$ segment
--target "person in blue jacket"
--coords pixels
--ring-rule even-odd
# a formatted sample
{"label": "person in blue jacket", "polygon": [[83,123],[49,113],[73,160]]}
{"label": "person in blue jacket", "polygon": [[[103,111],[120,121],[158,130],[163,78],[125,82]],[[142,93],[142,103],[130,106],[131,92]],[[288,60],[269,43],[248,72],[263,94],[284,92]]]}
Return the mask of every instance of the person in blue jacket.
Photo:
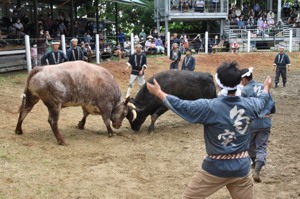
{"label": "person in blue jacket", "polygon": [[[170,109],[178,115],[189,122],[194,123],[200,123],[204,125],[204,134],[206,150],[207,155],[204,159],[201,167],[192,178],[181,197],[185,199],[190,198],[205,198],[211,195],[225,185],[233,198],[254,199],[253,186],[253,182],[250,169],[251,161],[248,155],[248,151],[250,138],[250,122],[257,117],[265,107],[269,99],[269,95],[268,91],[271,86],[271,77],[267,77],[264,84],[264,89],[260,96],[256,98],[246,98],[234,95],[241,80],[241,73],[236,62],[230,63],[224,63],[218,67],[215,79],[219,87],[223,90],[223,94],[213,99],[183,100],[163,92],[155,79],[153,83],[148,82],[147,85],[149,92],[156,96]],[[227,92],[227,95],[223,95]]]}
{"label": "person in blue jacket", "polygon": [[191,49],[187,48],[186,51],[186,55],[183,60],[181,69],[184,70],[194,71],[195,69],[195,59],[192,55],[192,53]]}
{"label": "person in blue jacket", "polygon": [[[276,108],[275,107],[275,103],[272,98],[270,93],[269,95],[269,99],[267,104],[264,109],[260,112],[259,118],[253,120],[250,125],[250,138],[249,155],[252,160],[253,166],[255,167],[255,171],[253,177],[254,181],[261,182],[260,176],[259,175],[262,168],[266,162],[268,141],[270,133],[272,123],[271,118],[271,114],[275,113]],[[255,82],[253,79],[253,68],[247,68],[241,70],[242,79],[241,84],[244,86],[240,94],[244,97],[259,97],[263,91],[264,85],[260,83]]]}

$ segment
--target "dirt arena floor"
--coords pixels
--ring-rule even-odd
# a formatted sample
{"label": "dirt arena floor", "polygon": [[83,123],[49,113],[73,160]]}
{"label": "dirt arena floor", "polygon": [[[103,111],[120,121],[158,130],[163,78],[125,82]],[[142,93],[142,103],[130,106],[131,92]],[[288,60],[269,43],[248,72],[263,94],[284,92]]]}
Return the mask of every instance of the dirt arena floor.
{"label": "dirt arena floor", "polygon": [[[76,107],[63,109],[60,116],[59,127],[68,145],[63,147],[58,145],[47,121],[48,114],[45,106],[40,101],[25,120],[23,125],[24,135],[16,135],[14,131],[18,116],[17,111],[21,101],[20,97],[24,88],[26,77],[26,71],[0,74],[0,166],[0,199],[21,198],[71,198],[132,199],[168,199],[179,198],[193,175],[198,168],[205,154],[202,125],[190,124],[169,111],[158,119],[155,133],[150,135],[146,133],[151,118],[148,118],[139,133],[135,133],[130,129],[128,121],[124,120],[122,127],[115,131],[124,135],[107,138],[106,129],[100,116],[89,116],[85,130],[80,130],[75,128],[82,115],[81,107]],[[288,73],[288,83],[284,89],[280,83],[278,88],[272,88],[271,92],[277,106],[277,112],[273,117],[273,124],[269,142],[267,164],[262,170],[261,175],[263,182],[259,184],[255,183],[255,195],[257,199],[289,199],[300,198],[300,149],[299,145],[300,135],[300,108],[299,104],[300,70],[300,53],[289,53],[293,65]],[[214,73],[218,65],[225,61],[237,61],[241,67],[254,67],[254,78],[258,81],[263,81],[268,73],[274,79],[274,75],[272,63],[276,53],[266,53],[237,54],[223,53],[208,55],[195,55],[197,64],[196,70]],[[130,71],[125,71],[127,59],[118,61],[104,62],[100,64],[112,72],[125,95]],[[169,64],[168,58],[163,56],[148,57],[148,68],[146,72],[146,78],[160,71],[169,70]],[[230,195],[225,187],[208,198],[212,199],[229,199]],[[133,96],[137,93],[138,87],[136,83],[133,92]]]}

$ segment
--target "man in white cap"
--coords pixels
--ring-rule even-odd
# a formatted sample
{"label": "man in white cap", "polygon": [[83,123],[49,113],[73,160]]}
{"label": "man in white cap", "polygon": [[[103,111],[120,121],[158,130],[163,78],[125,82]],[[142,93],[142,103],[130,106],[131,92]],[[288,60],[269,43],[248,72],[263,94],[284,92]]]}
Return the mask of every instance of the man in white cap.
{"label": "man in white cap", "polygon": [[[275,103],[272,98],[271,94],[269,92],[269,99],[265,107],[258,116],[258,118],[252,120],[250,124],[250,144],[248,152],[251,159],[254,170],[253,178],[255,182],[261,182],[260,173],[262,167],[266,164],[267,152],[268,141],[271,130],[272,121],[271,120],[271,114],[275,113],[276,109],[275,107]],[[252,73],[254,68],[250,68],[242,69],[241,72],[241,78],[242,76],[241,84],[244,86],[241,93],[241,96],[246,97],[259,97],[263,91],[264,85],[260,83],[254,82]]]}
{"label": "man in white cap", "polygon": [[139,44],[138,43],[135,47],[135,53],[131,55],[128,62],[127,61],[127,66],[126,70],[128,70],[131,66],[132,70],[130,76],[130,78],[126,95],[126,99],[130,95],[132,88],[136,79],[138,79],[140,89],[145,83],[144,72],[144,71],[147,67],[147,59],[145,54],[143,53],[142,52],[142,46]]}
{"label": "man in white cap", "polygon": [[280,75],[282,76],[283,86],[284,88],[285,86],[287,81],[286,72],[288,66],[288,70],[289,72],[290,60],[288,55],[284,53],[284,47],[282,46],[279,47],[279,52],[276,56],[273,64],[274,66],[274,70],[273,68],[274,72],[276,67],[275,85],[275,88],[278,87],[278,86]]}
{"label": "man in white cap", "polygon": [[73,38],[71,41],[71,46],[67,51],[67,56],[69,61],[84,60],[84,54],[81,48],[82,47],[77,46],[78,42],[78,39],[77,38]]}
{"label": "man in white cap", "polygon": [[61,63],[68,61],[68,59],[64,52],[60,50],[59,51],[60,42],[58,41],[53,41],[52,44],[52,50],[47,52],[41,59],[42,66],[43,65],[53,65]]}

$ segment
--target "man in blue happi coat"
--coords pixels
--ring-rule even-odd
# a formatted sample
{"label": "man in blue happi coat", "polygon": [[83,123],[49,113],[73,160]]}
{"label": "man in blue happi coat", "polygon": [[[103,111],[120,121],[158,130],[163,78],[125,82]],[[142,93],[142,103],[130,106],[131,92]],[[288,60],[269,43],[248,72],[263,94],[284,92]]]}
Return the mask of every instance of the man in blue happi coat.
{"label": "man in blue happi coat", "polygon": [[265,79],[264,89],[260,96],[256,98],[246,98],[236,95],[237,87],[241,81],[241,74],[236,62],[222,64],[217,70],[215,77],[217,84],[223,90],[218,98],[212,99],[183,100],[162,91],[159,85],[155,79],[153,84],[147,83],[147,87],[149,92],[161,99],[165,105],[182,118],[192,123],[200,123],[204,125],[204,134],[206,150],[207,154],[203,162],[201,167],[192,178],[182,196],[183,199],[192,198],[205,198],[211,195],[222,187],[226,186],[233,198],[237,198],[250,199],[254,198],[253,187],[253,183],[250,168],[251,160],[248,155],[248,151],[250,138],[250,122],[257,117],[267,104],[269,97],[268,91],[271,86],[271,80],[269,76]]}
{"label": "man in blue happi coat", "polygon": [[[254,181],[261,182],[260,176],[259,175],[262,168],[266,162],[267,152],[268,140],[270,133],[272,123],[271,118],[271,114],[275,112],[275,103],[272,99],[271,94],[269,94],[269,99],[267,104],[261,113],[260,113],[259,117],[253,120],[250,125],[250,140],[249,155],[252,161],[255,171],[253,177]],[[256,83],[253,79],[253,75],[252,74],[253,68],[247,68],[241,70],[242,80],[241,82],[244,87],[243,88],[241,94],[244,97],[259,97],[263,91],[264,85],[260,83]]]}

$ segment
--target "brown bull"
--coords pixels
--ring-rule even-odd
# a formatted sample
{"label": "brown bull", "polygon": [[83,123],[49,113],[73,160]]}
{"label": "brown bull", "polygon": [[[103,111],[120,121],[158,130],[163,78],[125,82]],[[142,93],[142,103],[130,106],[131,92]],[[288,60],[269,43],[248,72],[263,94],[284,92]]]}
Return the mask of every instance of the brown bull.
{"label": "brown bull", "polygon": [[49,114],[48,121],[55,136],[59,144],[63,145],[65,142],[58,129],[58,121],[61,108],[72,106],[82,106],[83,112],[83,117],[77,126],[83,130],[88,114],[101,115],[108,131],[108,136],[113,136],[113,131],[110,125],[111,121],[113,127],[118,129],[121,125],[123,120],[127,114],[129,98],[124,101],[123,100],[121,92],[113,76],[105,69],[99,66],[81,61],[75,61],[73,62],[67,62],[57,65],[53,65],[41,67],[35,67],[30,73],[27,80],[22,102],[19,111],[20,112],[18,122],[15,130],[16,134],[22,134],[22,123],[26,116],[31,110],[37,102],[41,99],[48,109]]}

